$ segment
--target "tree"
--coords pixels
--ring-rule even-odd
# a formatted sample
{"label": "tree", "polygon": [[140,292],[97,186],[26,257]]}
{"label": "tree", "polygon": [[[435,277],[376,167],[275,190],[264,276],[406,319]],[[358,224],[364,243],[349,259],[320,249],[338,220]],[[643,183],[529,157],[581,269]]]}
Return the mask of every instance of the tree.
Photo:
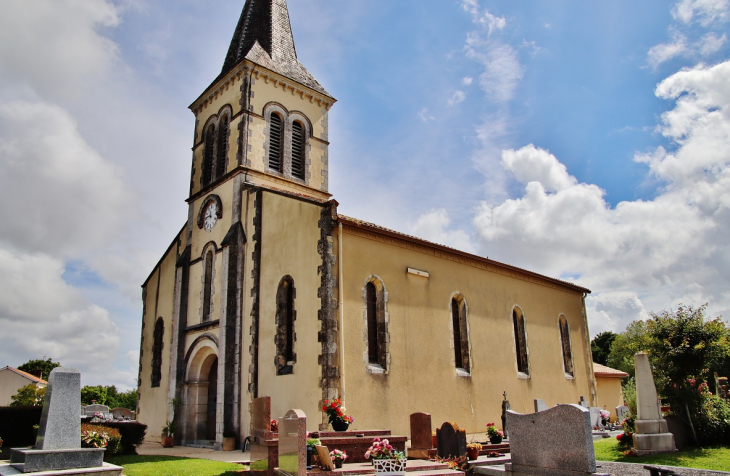
{"label": "tree", "polygon": [[106,404],[107,398],[107,388],[100,386],[84,386],[81,390],[81,403],[84,405],[90,405],[94,402],[97,404],[102,405]]}
{"label": "tree", "polygon": [[638,320],[630,323],[624,332],[616,336],[611,345],[607,365],[613,368],[624,371],[633,377],[635,373],[634,355],[639,352],[648,352],[650,345],[650,337],[648,331],[648,326],[646,321]]}
{"label": "tree", "polygon": [[603,365],[607,365],[609,354],[610,356],[611,345],[618,335],[610,331],[599,333],[591,342],[591,346],[593,361]]}
{"label": "tree", "polygon": [[32,383],[31,383],[19,389],[15,395],[11,396],[11,401],[10,406],[42,406],[44,399],[46,390],[45,388],[41,388]]}
{"label": "tree", "polygon": [[61,364],[57,362],[53,362],[51,358],[45,359],[45,355],[43,359],[30,360],[16,368],[20,370],[37,376],[39,371],[41,372],[41,379],[48,380],[50,373],[53,369],[61,366]]}

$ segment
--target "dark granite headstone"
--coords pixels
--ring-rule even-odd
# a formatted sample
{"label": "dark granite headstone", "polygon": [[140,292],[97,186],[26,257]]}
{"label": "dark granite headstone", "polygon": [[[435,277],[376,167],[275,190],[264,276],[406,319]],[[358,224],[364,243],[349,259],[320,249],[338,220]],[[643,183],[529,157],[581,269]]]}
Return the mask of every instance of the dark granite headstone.
{"label": "dark granite headstone", "polygon": [[414,413],[410,415],[411,444],[411,448],[418,449],[428,449],[432,448],[432,436],[431,415],[426,413]]}
{"label": "dark granite headstone", "polygon": [[445,458],[463,456],[466,454],[466,435],[465,430],[461,429],[455,424],[446,421],[437,431],[437,443],[438,455]]}

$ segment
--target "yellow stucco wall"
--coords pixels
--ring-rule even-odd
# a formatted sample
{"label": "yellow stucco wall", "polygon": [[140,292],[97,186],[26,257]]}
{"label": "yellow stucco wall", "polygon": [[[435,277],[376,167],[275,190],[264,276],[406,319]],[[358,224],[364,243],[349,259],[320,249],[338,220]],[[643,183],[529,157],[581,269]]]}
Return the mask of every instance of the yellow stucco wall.
{"label": "yellow stucco wall", "polygon": [[617,417],[615,408],[623,404],[622,382],[621,378],[596,376],[596,381],[598,405],[599,406],[611,412],[611,421],[615,421]]}
{"label": "yellow stucco wall", "polygon": [[[168,412],[168,406],[167,402],[172,335],[173,297],[174,293],[177,245],[173,244],[150,276],[145,286],[145,297],[142,335],[141,358],[141,368],[137,420],[148,425],[147,438],[154,441],[159,440],[162,428],[167,420]],[[155,321],[159,317],[163,318],[164,328],[161,372],[162,378],[159,387],[151,387],[151,379]],[[183,242],[184,231],[179,238]]]}
{"label": "yellow stucco wall", "polygon": [[[310,431],[316,431],[320,422],[318,407],[322,394],[318,385],[320,372],[318,357],[321,352],[321,345],[318,341],[320,326],[317,313],[322,304],[316,293],[320,285],[320,277],[317,270],[322,261],[316,249],[321,234],[317,225],[322,209],[317,205],[271,193],[265,192],[263,203],[263,222],[261,258],[259,363],[259,396],[272,396],[272,418],[282,417],[288,409],[297,408],[302,409],[308,417],[307,424]],[[275,360],[276,353],[275,338],[276,293],[281,280],[286,274],[293,278],[296,295],[294,303],[296,318],[294,325],[296,336],[294,347],[296,362],[292,375],[276,375]],[[247,348],[250,341],[250,332],[244,332],[248,339],[244,338]]]}
{"label": "yellow stucco wall", "polygon": [[[0,406],[7,406],[12,402],[11,397],[17,394],[17,391],[21,388],[33,382],[29,379],[9,369],[0,370]],[[46,384],[37,384],[37,386],[42,388],[46,386]]]}
{"label": "yellow stucco wall", "polygon": [[[407,434],[409,426],[408,414],[418,411],[430,413],[435,428],[445,421],[454,421],[469,432],[483,432],[487,422],[500,422],[502,392],[506,390],[513,410],[520,412],[533,412],[533,398],[541,398],[549,405],[578,402],[580,395],[590,396],[582,316],[582,294],[484,270],[456,261],[435,256],[433,252],[387,238],[381,241],[344,226],[343,248],[346,361],[346,406],[355,419],[354,428],[388,427],[401,434]],[[363,289],[370,274],[382,278],[388,294],[387,309],[389,315],[390,363],[388,375],[369,374],[364,359],[366,348]],[[457,376],[454,363],[453,336],[451,328],[450,301],[454,292],[460,292],[467,301],[472,366],[470,377]],[[518,379],[511,311],[516,304],[524,310],[530,368],[530,379]],[[570,325],[573,358],[576,371],[573,379],[566,378],[563,366],[558,325],[559,314],[565,314]],[[429,279],[406,273],[408,267],[430,272]]]}

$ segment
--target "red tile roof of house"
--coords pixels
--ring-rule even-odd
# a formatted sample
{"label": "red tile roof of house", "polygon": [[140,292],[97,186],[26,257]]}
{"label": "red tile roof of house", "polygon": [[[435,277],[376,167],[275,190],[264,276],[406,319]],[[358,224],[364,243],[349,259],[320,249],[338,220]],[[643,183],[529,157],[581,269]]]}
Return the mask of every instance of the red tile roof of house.
{"label": "red tile roof of house", "polygon": [[618,378],[624,378],[629,376],[629,374],[625,372],[602,365],[594,362],[593,364],[594,370],[594,375],[596,376]]}
{"label": "red tile roof of house", "polygon": [[7,366],[1,369],[0,370],[0,371],[5,370],[10,370],[20,375],[29,379],[35,383],[47,384],[48,382],[31,374],[12,367],[11,366]]}

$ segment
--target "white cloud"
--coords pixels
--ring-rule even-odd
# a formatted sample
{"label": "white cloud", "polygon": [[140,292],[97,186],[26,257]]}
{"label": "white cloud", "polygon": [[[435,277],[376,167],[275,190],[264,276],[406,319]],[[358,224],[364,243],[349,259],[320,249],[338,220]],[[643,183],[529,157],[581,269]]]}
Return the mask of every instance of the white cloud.
{"label": "white cloud", "polygon": [[435,119],[435,117],[429,114],[428,108],[423,107],[417,114],[419,118],[422,122],[427,122],[436,120]]}
{"label": "white cloud", "polygon": [[688,25],[694,21],[699,23],[703,26],[708,26],[715,22],[719,23],[726,22],[730,15],[730,0],[680,0],[672,10],[672,16],[676,19]]}
{"label": "white cloud", "polygon": [[493,100],[499,102],[509,101],[514,95],[515,90],[524,74],[524,69],[519,60],[516,52],[511,45],[490,40],[476,32],[470,32],[467,37],[465,48],[467,58],[473,59],[483,67],[483,71],[479,77],[480,88]]}
{"label": "white cloud", "polygon": [[672,42],[659,44],[651,47],[647,55],[647,61],[652,68],[656,68],[660,64],[687,52],[687,48],[686,39],[683,35],[675,34]]}
{"label": "white cloud", "polygon": [[484,26],[488,30],[488,34],[491,34],[495,30],[501,30],[505,28],[506,24],[506,19],[492,14],[486,9],[480,12],[480,6],[478,0],[464,0],[462,4],[462,8],[471,14],[473,22]]}
{"label": "white cloud", "polygon": [[466,94],[462,91],[455,91],[452,95],[448,100],[447,102],[448,106],[453,106],[460,103],[464,101],[466,97]]}
{"label": "white cloud", "polygon": [[[612,209],[605,201],[603,191],[595,185],[578,182],[554,156],[532,145],[504,152],[502,165],[525,188],[521,196],[493,205],[483,203],[474,221],[482,245],[502,260],[566,279],[579,278],[581,284],[596,291],[592,307],[614,319],[603,327],[592,328],[592,333],[611,325],[613,330],[621,331],[626,322],[644,314],[644,308],[656,311],[676,305],[710,303],[710,312],[730,309],[730,294],[726,290],[730,275],[730,252],[725,245],[730,229],[730,65],[730,61],[711,67],[699,67],[678,72],[661,82],[655,91],[658,97],[675,101],[674,108],[662,115],[658,131],[675,145],[672,151],[659,148],[648,154],[637,154],[636,160],[648,164],[651,174],[666,185],[655,199],[622,202]],[[640,306],[631,295],[642,301]],[[608,290],[618,294],[604,295]]]}
{"label": "white cloud", "polygon": [[719,37],[714,33],[709,33],[700,39],[697,46],[699,53],[703,56],[709,56],[719,51],[727,40],[727,34],[723,34],[723,35]]}
{"label": "white cloud", "polygon": [[26,84],[41,93],[55,93],[60,91],[79,94],[79,83],[86,84],[96,79],[118,61],[119,52],[116,43],[101,34],[100,30],[117,26],[121,21],[114,4],[106,0],[34,0],[31,7],[27,0],[5,0],[2,5],[3,13],[0,17],[0,79]]}
{"label": "white cloud", "polygon": [[15,102],[0,106],[0,198],[12,205],[0,208],[0,220],[4,224],[0,231],[0,237],[18,248],[55,254],[73,253],[91,249],[107,242],[135,213],[135,200],[120,178],[120,170],[101,156],[84,141],[73,118],[61,108],[43,103]]}
{"label": "white cloud", "polygon": [[642,302],[637,295],[631,292],[605,292],[598,295],[591,295],[586,298],[586,309],[589,320],[589,328],[593,336],[606,331],[622,331],[628,323],[637,320],[644,320],[650,317]]}
{"label": "white cloud", "polygon": [[472,84],[473,80],[473,78],[468,76],[462,79],[462,85],[466,86],[470,86]]}
{"label": "white cloud", "polygon": [[474,248],[472,244],[468,233],[460,229],[454,230],[450,230],[451,221],[445,209],[434,209],[425,214],[420,216],[414,224],[408,224],[412,234],[426,240],[455,248],[467,252],[473,252]]}

